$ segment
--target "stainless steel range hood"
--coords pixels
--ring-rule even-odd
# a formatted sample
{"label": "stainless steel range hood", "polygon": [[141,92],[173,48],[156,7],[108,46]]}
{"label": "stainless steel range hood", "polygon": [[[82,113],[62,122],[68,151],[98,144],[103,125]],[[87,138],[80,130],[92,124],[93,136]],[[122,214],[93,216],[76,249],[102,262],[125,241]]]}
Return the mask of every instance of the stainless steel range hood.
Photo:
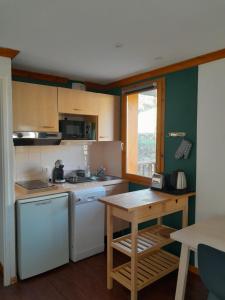
{"label": "stainless steel range hood", "polygon": [[13,135],[13,141],[15,146],[23,146],[27,145],[31,146],[50,145],[59,145],[61,141],[62,135],[59,131],[59,133],[47,132],[14,132]]}

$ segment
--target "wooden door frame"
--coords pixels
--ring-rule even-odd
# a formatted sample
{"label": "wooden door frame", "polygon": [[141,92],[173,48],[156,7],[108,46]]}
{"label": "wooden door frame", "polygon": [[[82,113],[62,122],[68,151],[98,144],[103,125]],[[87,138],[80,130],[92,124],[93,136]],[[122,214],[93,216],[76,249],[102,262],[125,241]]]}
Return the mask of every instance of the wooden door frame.
{"label": "wooden door frame", "polygon": [[[147,83],[152,84],[156,83],[157,87],[157,97],[159,100],[157,103],[157,143],[156,147],[157,147],[156,153],[157,157],[157,163],[156,172],[164,172],[164,132],[165,110],[165,78],[158,78]],[[151,185],[151,179],[146,177],[132,174],[128,174],[126,171],[126,151],[127,129],[127,97],[125,92],[122,96],[122,112],[121,129],[122,151],[122,177],[132,182],[145,185]],[[139,87],[142,88],[142,83],[134,85],[137,92]]]}
{"label": "wooden door frame", "polygon": [[11,67],[11,58],[0,57],[0,133],[1,137],[0,142],[0,198],[2,199],[0,209],[0,222],[2,222],[0,227],[2,231],[2,253],[3,275],[3,280],[4,286],[8,286],[16,281],[16,265],[15,242],[15,216],[14,205],[15,201],[14,182],[14,151],[12,137],[12,90]]}

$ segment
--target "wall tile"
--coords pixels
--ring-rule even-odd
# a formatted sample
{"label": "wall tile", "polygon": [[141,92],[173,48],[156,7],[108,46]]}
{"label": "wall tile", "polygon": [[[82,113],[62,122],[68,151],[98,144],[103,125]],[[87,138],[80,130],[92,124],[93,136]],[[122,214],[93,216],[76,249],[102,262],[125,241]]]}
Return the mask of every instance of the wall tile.
{"label": "wall tile", "polygon": [[119,176],[121,175],[121,152],[120,143],[116,142],[114,143],[110,142],[92,143],[82,143],[78,144],[78,142],[70,141],[72,142],[63,142],[63,144],[58,146],[20,147],[15,147],[15,177],[16,181],[32,179],[45,178],[46,174],[50,177],[56,160],[61,159],[64,164],[64,168],[65,172],[77,169],[85,169],[86,165],[89,164],[92,172],[96,172],[96,169],[101,166],[105,167],[108,174]]}

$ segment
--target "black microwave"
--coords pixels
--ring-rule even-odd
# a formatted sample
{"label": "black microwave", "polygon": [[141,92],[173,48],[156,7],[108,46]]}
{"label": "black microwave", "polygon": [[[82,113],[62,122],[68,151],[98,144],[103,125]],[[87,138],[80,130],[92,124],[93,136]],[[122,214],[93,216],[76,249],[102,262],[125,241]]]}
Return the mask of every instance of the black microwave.
{"label": "black microwave", "polygon": [[65,140],[96,140],[95,123],[85,121],[69,120],[60,120],[59,123],[59,129],[62,134],[62,139]]}

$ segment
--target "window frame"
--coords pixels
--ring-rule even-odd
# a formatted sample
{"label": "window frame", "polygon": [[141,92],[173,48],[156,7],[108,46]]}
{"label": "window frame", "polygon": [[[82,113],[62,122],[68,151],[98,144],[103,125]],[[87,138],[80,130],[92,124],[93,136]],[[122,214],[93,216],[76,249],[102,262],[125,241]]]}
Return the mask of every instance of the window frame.
{"label": "window frame", "polygon": [[156,172],[164,172],[164,133],[165,111],[165,78],[161,78],[149,81],[148,81],[147,85],[144,83],[137,84],[133,86],[133,92],[130,86],[130,91],[125,89],[122,94],[122,117],[121,119],[122,123],[121,130],[122,152],[122,177],[132,182],[145,185],[151,185],[151,178],[133,174],[126,173],[127,167],[127,147],[126,143],[127,139],[127,95],[141,91],[146,90],[152,86],[156,85],[157,89],[157,125],[156,148]]}

